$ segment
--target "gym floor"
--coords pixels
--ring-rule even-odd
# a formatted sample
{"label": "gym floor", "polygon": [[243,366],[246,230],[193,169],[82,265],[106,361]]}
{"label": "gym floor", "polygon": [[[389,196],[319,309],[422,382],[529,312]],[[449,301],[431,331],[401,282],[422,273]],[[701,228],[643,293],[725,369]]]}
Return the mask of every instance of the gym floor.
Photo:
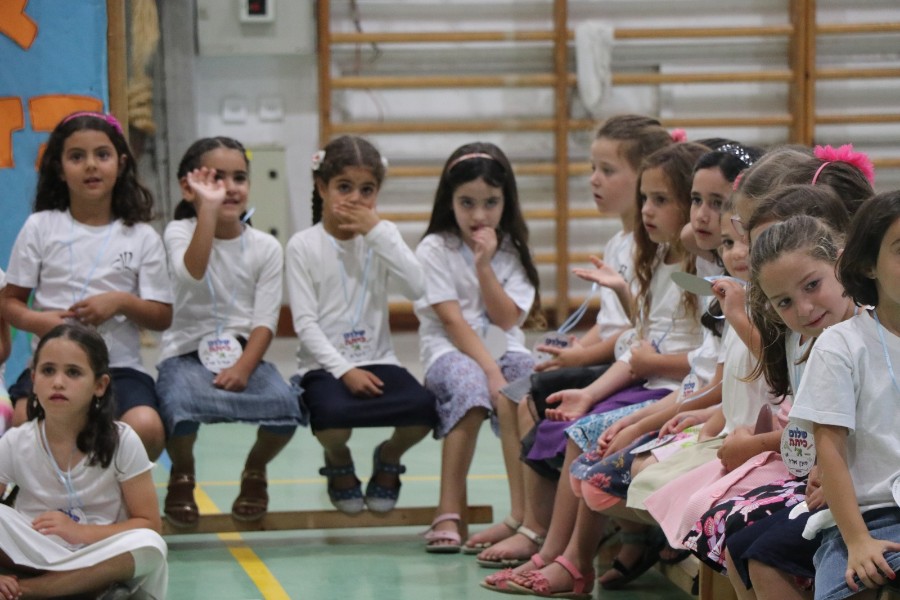
{"label": "gym floor", "polygon": [[[212,598],[223,600],[302,598],[306,600],[353,598],[361,600],[448,599],[468,598],[497,600],[500,596],[477,585],[491,570],[480,568],[472,556],[425,554],[421,527],[386,527],[226,534],[194,534],[169,536],[169,598],[173,600]],[[241,467],[256,432],[253,426],[225,424],[202,427],[196,450],[198,490],[197,499],[202,514],[228,512],[238,492]],[[323,478],[317,474],[322,464],[322,451],[308,430],[299,430],[289,445],[269,467],[270,511],[331,509]],[[467,488],[470,505],[493,505],[495,522],[508,513],[508,494],[499,442],[485,425],[481,433]],[[408,466],[398,507],[434,506],[437,502],[440,470],[440,444],[430,437],[409,452],[403,461]],[[623,591],[599,593],[622,600],[690,598],[654,569]],[[360,477],[365,481],[371,470],[371,451],[390,433],[388,429],[357,430],[350,442]],[[289,378],[295,368],[295,339],[277,338],[267,357]],[[416,376],[421,377],[415,334],[399,334],[394,337],[398,355]],[[169,470],[165,454],[154,470],[161,506]],[[146,348],[145,363],[149,369],[155,362],[156,348]]]}

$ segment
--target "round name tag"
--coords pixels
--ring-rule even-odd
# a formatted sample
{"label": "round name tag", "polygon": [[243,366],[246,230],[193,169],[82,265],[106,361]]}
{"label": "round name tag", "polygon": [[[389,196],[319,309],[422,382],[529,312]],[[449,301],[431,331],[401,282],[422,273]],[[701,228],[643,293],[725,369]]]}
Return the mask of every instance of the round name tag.
{"label": "round name tag", "polygon": [[615,360],[619,360],[626,352],[628,352],[637,340],[637,333],[635,329],[628,329],[621,333],[615,344],[614,351]]}
{"label": "round name tag", "polygon": [[816,454],[813,433],[800,424],[792,421],[783,431],[781,438],[781,453],[784,464],[790,473],[801,478],[808,475],[816,460]]}
{"label": "round name tag", "polygon": [[699,378],[695,373],[691,372],[682,380],[681,395],[681,401],[684,401],[688,399],[701,387]]}
{"label": "round name tag", "polygon": [[554,354],[542,350],[538,350],[538,346],[547,346],[559,349],[567,348],[569,345],[569,335],[558,332],[547,332],[540,337],[533,349],[533,356],[537,364],[545,362],[554,358]]}
{"label": "round name tag", "polygon": [[218,373],[223,370],[234,366],[242,354],[242,348],[237,338],[230,334],[219,335],[211,334],[201,338],[198,349],[199,360],[204,367],[214,373]]}
{"label": "round name tag", "polygon": [[483,343],[493,359],[497,360],[505,354],[507,350],[507,337],[505,332],[499,326],[489,324],[482,337]]}

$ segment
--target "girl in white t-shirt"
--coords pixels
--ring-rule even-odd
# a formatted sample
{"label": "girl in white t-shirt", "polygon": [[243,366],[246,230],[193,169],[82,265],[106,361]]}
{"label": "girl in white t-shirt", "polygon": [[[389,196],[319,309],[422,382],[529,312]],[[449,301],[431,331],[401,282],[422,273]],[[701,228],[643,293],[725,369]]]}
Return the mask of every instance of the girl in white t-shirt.
{"label": "girl in white t-shirt", "polygon": [[437,515],[427,535],[427,551],[441,553],[459,552],[465,525],[461,517],[466,505],[466,480],[481,423],[490,415],[497,414],[513,509],[521,515],[523,498],[522,468],[519,459],[520,438],[516,420],[516,404],[498,393],[509,382],[529,374],[534,364],[520,327],[532,311],[539,312],[538,275],[528,247],[528,231],[521,212],[514,175],[508,159],[497,146],[487,143],[469,143],[458,148],[448,158],[439,181],[430,223],[416,251],[425,271],[426,295],[414,305],[420,324],[420,352],[426,372],[424,385],[437,396],[439,422],[435,436],[443,438],[441,488]]}
{"label": "girl in white t-shirt", "polygon": [[20,488],[14,509],[0,504],[0,561],[6,574],[0,575],[0,598],[95,595],[111,587],[122,587],[109,593],[118,597],[129,596],[140,587],[144,595],[158,600],[167,596],[166,544],[159,535],[161,525],[150,461],[139,439],[127,424],[114,422],[115,402],[112,394],[108,351],[99,333],[78,324],[63,324],[46,331],[33,355],[33,393],[26,402],[29,421],[0,438],[0,497],[11,484]]}
{"label": "girl in white t-shirt", "polygon": [[179,165],[177,173],[183,197],[164,235],[174,283],[175,303],[173,326],[163,334],[158,381],[161,411],[169,434],[167,449],[172,463],[164,509],[167,520],[177,527],[193,527],[200,516],[194,497],[195,469],[193,449],[201,423],[238,422],[259,424],[256,441],[248,454],[241,477],[240,493],[232,505],[232,517],[243,522],[261,519],[266,513],[268,505],[266,466],[290,440],[301,420],[297,393],[290,388],[273,364],[262,360],[276,331],[282,296],[282,248],[275,238],[248,225],[249,161],[244,146],[230,137],[201,138],[189,147]]}
{"label": "girl in white t-shirt", "polygon": [[[70,319],[98,328],[113,356],[111,376],[118,404],[117,417],[131,426],[142,440],[152,460],[163,450],[166,435],[157,410],[158,404],[154,381],[142,366],[140,352],[140,328],[163,331],[171,324],[172,299],[164,249],[158,233],[150,225],[153,201],[149,191],[138,181],[135,162],[118,121],[112,115],[80,112],[65,117],[51,133],[41,159],[34,210],[23,225],[10,255],[2,316],[15,328],[35,335],[34,342],[52,328]],[[30,373],[27,369],[9,389],[16,407],[15,425],[25,422],[25,400],[30,394]],[[33,291],[33,305],[27,305]]]}
{"label": "girl in white t-shirt", "polygon": [[[329,498],[336,508],[351,515],[367,507],[371,512],[391,511],[398,499],[404,467],[399,459],[432,430],[436,419],[433,396],[399,363],[392,346],[388,318],[389,282],[411,301],[419,298],[425,289],[421,266],[393,223],[380,219],[376,211],[378,195],[386,169],[382,156],[372,144],[359,137],[343,136],[333,140],[313,156],[313,226],[294,235],[288,243],[286,269],[294,327],[299,338],[299,373],[291,380],[303,388],[303,402],[310,414],[310,424],[325,453],[325,466],[319,473],[327,477]],[[354,429],[362,427],[394,427],[393,435],[374,449],[372,473],[364,494],[347,443]]]}
{"label": "girl in white t-shirt", "polygon": [[810,517],[805,536],[821,531],[821,544],[815,555],[815,599],[838,599],[854,595],[875,598],[875,589],[895,580],[900,564],[900,443],[897,436],[897,408],[900,397],[900,383],[897,371],[900,364],[900,277],[900,191],[878,194],[863,204],[852,220],[847,242],[838,263],[838,275],[847,293],[860,305],[875,307],[823,332],[812,350],[790,414],[791,422],[798,422],[812,428],[818,465],[822,474],[822,487],[829,509]]}

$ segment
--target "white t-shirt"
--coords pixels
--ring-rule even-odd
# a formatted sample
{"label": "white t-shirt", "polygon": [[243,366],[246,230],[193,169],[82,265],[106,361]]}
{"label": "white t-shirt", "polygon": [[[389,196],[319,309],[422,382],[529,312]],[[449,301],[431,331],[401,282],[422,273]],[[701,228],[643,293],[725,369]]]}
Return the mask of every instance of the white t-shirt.
{"label": "white t-shirt", "polygon": [[421,297],[424,290],[424,277],[421,266],[413,253],[404,241],[396,225],[387,221],[382,221],[365,236],[356,236],[348,240],[339,240],[328,234],[321,223],[295,234],[287,244],[286,273],[294,326],[300,341],[298,355],[300,376],[313,369],[325,369],[337,379],[358,364],[400,364],[393,350],[388,320],[388,282],[395,281],[404,296],[413,301]]}
{"label": "white t-shirt", "polygon": [[282,302],[282,281],[283,251],[277,240],[271,235],[245,225],[242,236],[232,239],[214,239],[206,275],[198,280],[193,278],[184,265],[184,256],[196,226],[196,218],[171,221],[164,232],[165,244],[169,257],[175,295],[172,326],[163,334],[159,361],[198,350],[200,340],[206,335],[216,333],[218,325],[223,332],[247,339],[254,328],[265,327],[275,333]]}
{"label": "white t-shirt", "polygon": [[724,268],[716,260],[711,261],[699,256],[698,255],[695,259],[696,274],[700,277],[718,276],[724,274]]}
{"label": "white t-shirt", "polygon": [[[657,344],[659,352],[665,354],[687,353],[701,346],[703,334],[699,319],[705,307],[704,300],[700,299],[696,313],[692,315],[685,315],[682,303],[682,289],[673,282],[671,277],[672,273],[681,271],[681,263],[667,264],[660,262],[655,269],[651,278],[650,291],[651,304],[648,319],[638,330],[643,339]],[[645,384],[646,389],[676,389],[681,381],[660,377],[650,377]],[[618,360],[629,363],[632,354],[628,349]],[[640,312],[636,317],[641,318]]]}
{"label": "white t-shirt", "polygon": [[[154,229],[146,223],[138,223],[128,228],[118,219],[105,226],[89,226],[74,220],[69,211],[46,210],[30,215],[19,233],[12,251],[7,276],[7,283],[34,290],[33,309],[38,310],[65,310],[80,300],[111,291],[123,291],[147,300],[171,304],[173,299],[162,241]],[[144,370],[141,364],[139,327],[120,314],[97,327],[108,347],[112,366]],[[39,339],[35,336],[33,342],[33,348]]]}
{"label": "white t-shirt", "polygon": [[[811,429],[811,422],[848,428],[846,445],[847,461],[858,503],[862,509],[894,504],[891,492],[892,483],[900,476],[900,440],[898,433],[900,393],[895,389],[876,323],[868,311],[827,329],[818,338],[808,360],[790,415],[791,420],[807,421],[806,426]],[[900,369],[900,338],[882,328],[889,358],[895,373]]]}
{"label": "white t-shirt", "polygon": [[761,409],[769,404],[773,400],[768,393],[768,386],[763,376],[749,382],[742,381],[754,370],[756,359],[733,328],[728,327],[723,344],[723,374],[722,407],[726,422],[720,435],[726,435],[741,427],[752,427],[757,423]]}
{"label": "white t-shirt", "polygon": [[[476,333],[482,334],[488,324],[486,311],[475,271],[473,254],[460,238],[451,234],[430,234],[421,241],[416,250],[416,254],[424,269],[426,286],[425,295],[413,305],[419,321],[420,358],[426,372],[438,357],[457,350],[431,306],[448,301],[458,301],[464,319]],[[502,241],[491,261],[492,268],[505,292],[521,311],[519,326],[525,321],[535,299],[535,289],[529,280],[516,251],[507,238]],[[507,352],[529,353],[524,344],[524,334],[518,325],[506,330]]]}
{"label": "white t-shirt", "polygon": [[708,329],[703,327],[703,337],[701,345],[695,349],[688,352],[688,361],[691,366],[691,374],[697,377],[700,381],[700,387],[708,384],[714,377],[720,357],[722,354],[723,338],[714,334]]}
{"label": "white t-shirt", "polygon": [[[630,232],[619,231],[609,239],[604,249],[603,261],[620,274],[634,291],[634,235]],[[607,287],[599,286],[600,308],[598,312],[596,322],[599,328],[599,336],[601,340],[605,340],[618,332],[631,326],[631,322],[616,293]]]}
{"label": "white t-shirt", "polygon": [[[38,420],[33,420],[7,432],[0,440],[0,483],[18,485],[20,490],[14,506],[18,512],[32,519],[45,512],[69,508],[69,501],[66,488],[54,467],[53,459],[42,443]],[[110,465],[106,470],[98,464],[89,467],[86,457],[72,467],[69,475],[88,522],[97,525],[116,523],[129,518],[119,484],[149,470],[153,467],[139,438],[128,425],[118,422],[119,442]]]}

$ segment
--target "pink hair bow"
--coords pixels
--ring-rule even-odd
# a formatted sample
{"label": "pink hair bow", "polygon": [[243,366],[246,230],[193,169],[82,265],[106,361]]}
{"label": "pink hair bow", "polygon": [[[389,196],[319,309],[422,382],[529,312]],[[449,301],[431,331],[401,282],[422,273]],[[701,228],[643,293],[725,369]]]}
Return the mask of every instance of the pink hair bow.
{"label": "pink hair bow", "polygon": [[678,143],[687,142],[687,132],[683,129],[679,128],[671,131],[670,136],[674,143]]}
{"label": "pink hair bow", "polygon": [[865,153],[853,151],[853,144],[845,144],[836,149],[829,145],[823,146],[817,145],[814,149],[814,155],[821,160],[828,162],[845,162],[857,168],[867,179],[870,183],[874,183],[875,173],[874,165]]}

